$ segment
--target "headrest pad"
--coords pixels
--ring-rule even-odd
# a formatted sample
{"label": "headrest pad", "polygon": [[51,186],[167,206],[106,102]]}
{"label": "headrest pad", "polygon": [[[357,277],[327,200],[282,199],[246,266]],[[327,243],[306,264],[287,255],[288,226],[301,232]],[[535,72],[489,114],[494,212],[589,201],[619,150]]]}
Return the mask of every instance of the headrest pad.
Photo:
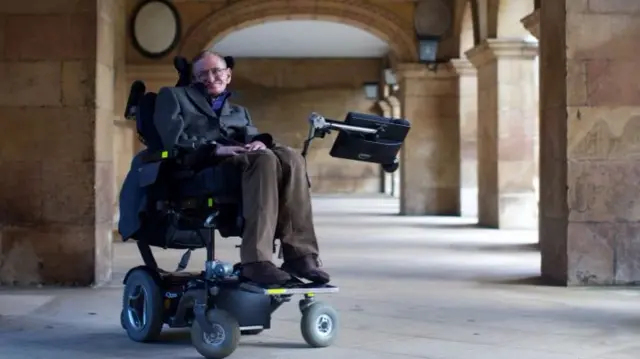
{"label": "headrest pad", "polygon": [[224,59],[226,63],[228,68],[233,69],[235,64],[235,59],[231,56],[225,56]]}
{"label": "headrest pad", "polygon": [[175,86],[180,87],[188,86],[191,81],[191,65],[186,58],[177,55],[174,59],[174,67],[178,73],[178,80]]}

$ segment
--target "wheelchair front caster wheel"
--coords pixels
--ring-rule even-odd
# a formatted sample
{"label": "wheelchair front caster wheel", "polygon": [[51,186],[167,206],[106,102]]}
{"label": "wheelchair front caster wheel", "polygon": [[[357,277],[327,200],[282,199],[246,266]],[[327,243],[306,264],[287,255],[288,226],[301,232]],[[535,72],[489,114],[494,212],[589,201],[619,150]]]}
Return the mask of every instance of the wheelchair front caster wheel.
{"label": "wheelchair front caster wheel", "polygon": [[191,326],[191,340],[193,345],[202,356],[208,359],[220,359],[225,358],[232,354],[238,346],[241,334],[239,325],[236,319],[227,312],[219,309],[212,309],[207,312],[206,317],[213,330],[212,332],[204,332],[196,319]]}
{"label": "wheelchair front caster wheel", "polygon": [[331,346],[337,337],[339,320],[337,312],[332,307],[321,302],[315,302],[303,309],[300,326],[303,338],[311,347],[318,348]]}

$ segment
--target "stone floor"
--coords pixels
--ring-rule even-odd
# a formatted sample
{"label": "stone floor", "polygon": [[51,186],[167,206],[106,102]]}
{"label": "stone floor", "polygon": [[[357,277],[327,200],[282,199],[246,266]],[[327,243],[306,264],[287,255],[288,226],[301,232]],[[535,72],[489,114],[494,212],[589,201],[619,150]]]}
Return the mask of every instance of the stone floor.
{"label": "stone floor", "polygon": [[[535,250],[536,232],[475,229],[474,219],[398,217],[396,200],[385,198],[359,198],[323,197],[315,199],[316,223],[322,246],[324,263],[341,289],[341,293],[324,298],[341,312],[341,334],[335,346],[324,349],[307,349],[299,332],[297,304],[284,306],[275,315],[273,329],[255,337],[244,337],[233,358],[348,358],[367,359],[390,358],[472,359],[637,359],[640,355],[640,291],[634,289],[564,288],[542,286],[537,279],[539,256]],[[188,333],[183,330],[167,331],[162,344],[137,344],[128,340],[118,321],[121,297],[120,281],[127,269],[140,262],[134,245],[118,244],[116,250],[114,284],[98,289],[64,289],[0,290],[0,359],[29,358],[131,358],[138,356],[179,359],[200,357],[189,343]],[[159,251],[160,262],[170,268],[177,263],[180,252]],[[220,243],[220,253],[231,259],[236,259],[235,240],[225,240]],[[201,265],[202,254],[191,259],[193,266]]]}

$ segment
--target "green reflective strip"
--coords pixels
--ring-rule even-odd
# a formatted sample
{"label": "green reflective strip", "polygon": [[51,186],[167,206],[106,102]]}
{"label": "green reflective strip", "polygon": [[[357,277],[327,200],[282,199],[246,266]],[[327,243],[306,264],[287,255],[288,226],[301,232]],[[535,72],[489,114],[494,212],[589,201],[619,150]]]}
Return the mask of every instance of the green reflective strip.
{"label": "green reflective strip", "polygon": [[161,154],[161,158],[165,159],[169,157],[169,155],[168,151],[163,151]]}
{"label": "green reflective strip", "polygon": [[208,207],[213,207],[214,202],[213,198],[209,198],[208,201]]}

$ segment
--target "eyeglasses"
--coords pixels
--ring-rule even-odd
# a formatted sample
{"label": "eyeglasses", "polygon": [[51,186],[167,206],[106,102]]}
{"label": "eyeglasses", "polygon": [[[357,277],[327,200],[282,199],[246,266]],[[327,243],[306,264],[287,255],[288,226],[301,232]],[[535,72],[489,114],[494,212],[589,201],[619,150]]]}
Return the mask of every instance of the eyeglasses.
{"label": "eyeglasses", "polygon": [[228,68],[213,68],[211,69],[203,70],[199,72],[195,75],[198,80],[203,80],[208,78],[211,73],[214,77],[228,74]]}

